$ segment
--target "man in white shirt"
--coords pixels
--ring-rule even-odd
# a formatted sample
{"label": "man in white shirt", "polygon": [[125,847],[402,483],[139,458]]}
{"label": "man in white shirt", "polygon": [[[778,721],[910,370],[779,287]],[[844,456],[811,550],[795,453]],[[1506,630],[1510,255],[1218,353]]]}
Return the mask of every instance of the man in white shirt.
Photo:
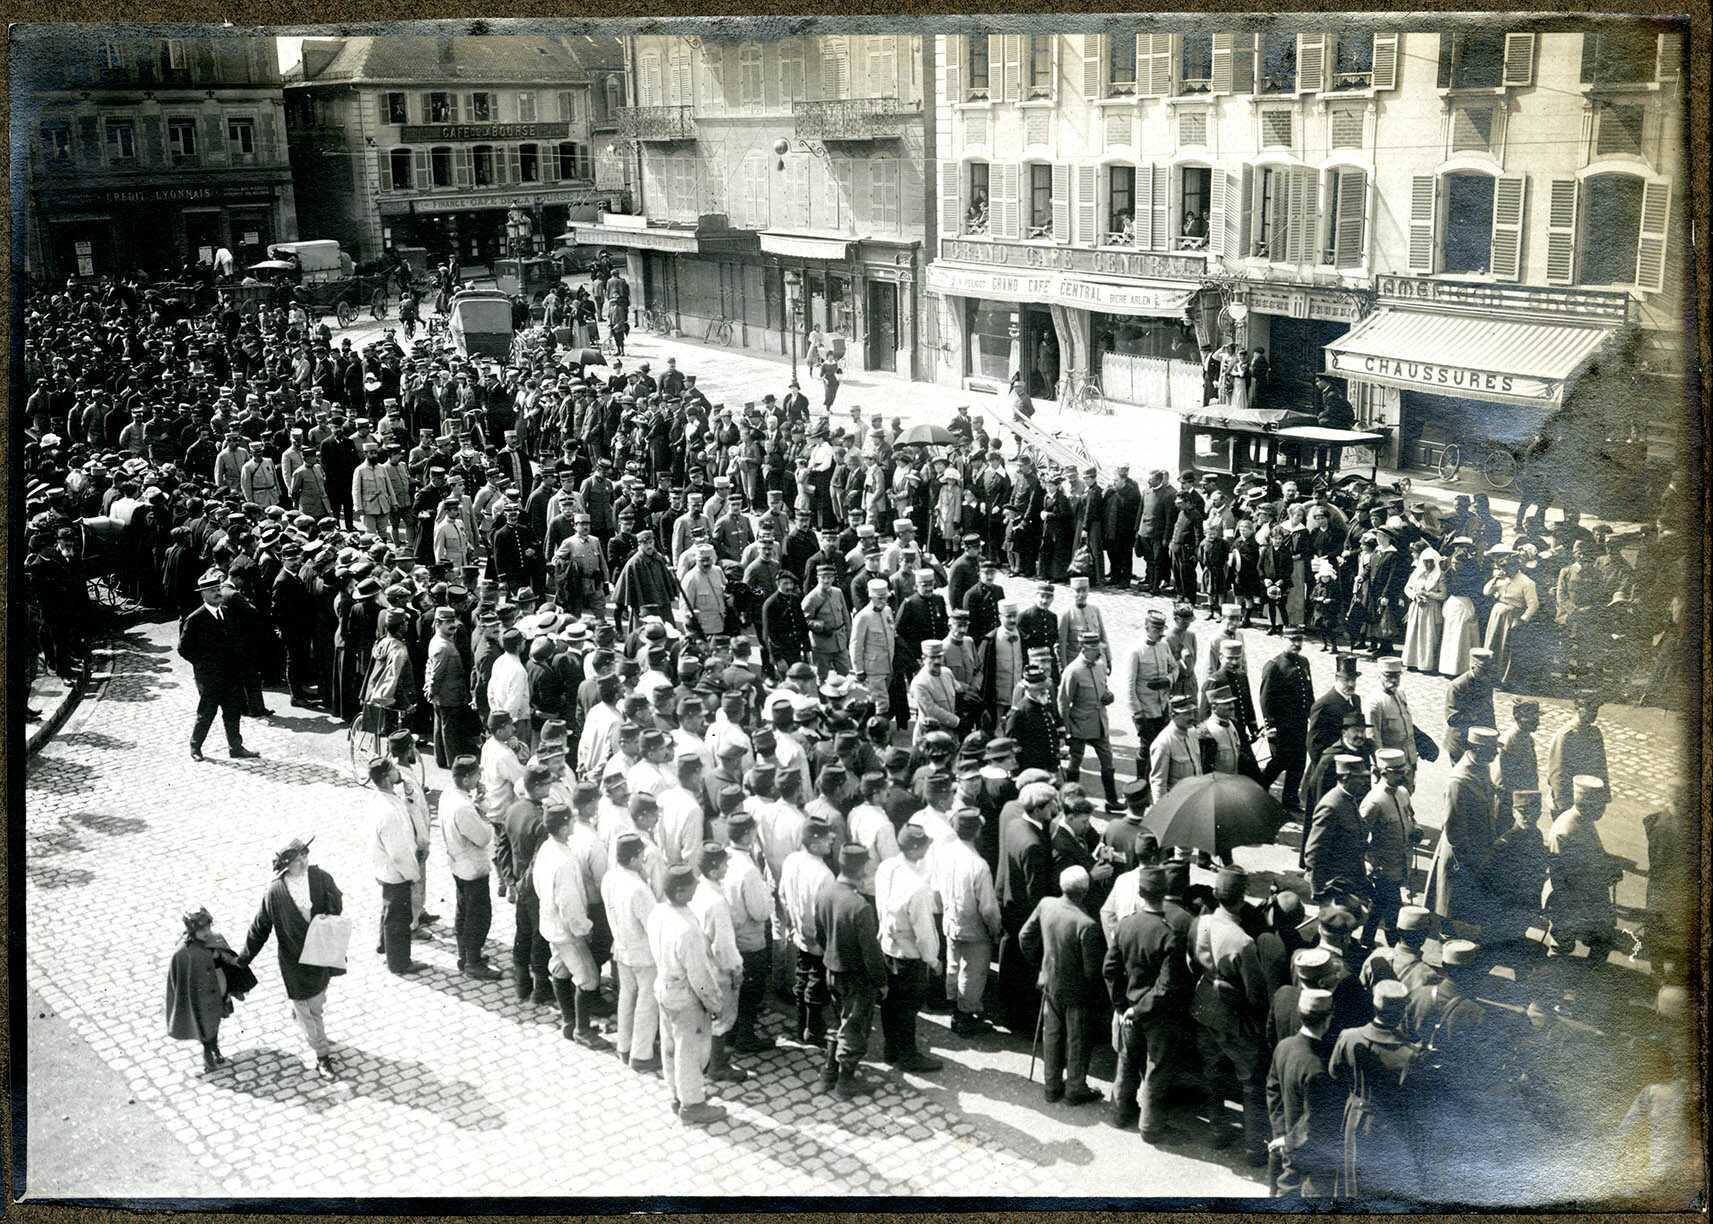
{"label": "man in white shirt", "polygon": [[577,768],[579,775],[586,778],[602,776],[609,759],[618,751],[622,718],[617,707],[617,700],[621,691],[619,677],[609,672],[597,676],[599,699],[587,712],[578,745]]}
{"label": "man in white shirt", "polygon": [[864,895],[872,899],[876,896],[876,876],[881,864],[899,854],[899,846],[892,823],[877,802],[878,797],[887,787],[887,776],[882,772],[865,773],[860,780],[862,801],[853,807],[848,816],[848,834],[852,843],[864,846],[870,852],[861,887]]}
{"label": "man in white shirt", "polygon": [[411,822],[418,861],[418,874],[411,891],[413,929],[423,930],[439,920],[439,916],[425,910],[427,863],[431,839],[431,813],[426,794],[417,774],[417,752],[414,734],[406,728],[391,733],[388,740],[389,754],[399,767],[398,790]]}
{"label": "man in white shirt", "polygon": [[816,901],[821,890],[831,884],[834,877],[825,860],[833,842],[833,829],[823,821],[810,821],[803,829],[801,846],[786,857],[778,874],[782,935],[796,951],[796,965],[793,994],[797,1009],[797,1040],[819,1051],[826,1047],[826,1025],[824,1009],[829,1000],[826,972],[815,914]]}
{"label": "man in white shirt", "polygon": [[657,903],[648,879],[644,838],[633,829],[618,834],[613,845],[614,866],[602,878],[601,893],[613,938],[612,954],[618,970],[619,988],[615,1042],[619,1057],[637,1072],[648,1072],[661,1067],[654,1049],[659,1017],[654,991],[656,971],[649,945],[648,920]]}
{"label": "man in white shirt", "polygon": [[674,767],[670,764],[674,756],[671,741],[664,731],[650,726],[642,732],[641,741],[642,759],[626,770],[627,789],[630,794],[648,793],[657,796],[673,784]]}
{"label": "man in white shirt", "polygon": [[909,708],[912,719],[912,740],[917,745],[930,731],[939,730],[956,733],[959,725],[956,682],[944,667],[945,642],[930,639],[921,644],[923,660],[921,669],[911,681],[908,692]]}
{"label": "man in white shirt", "polygon": [[723,889],[723,882],[728,871],[728,850],[712,842],[701,844],[697,859],[698,883],[690,904],[708,942],[712,964],[722,989],[722,1008],[712,1019],[710,1057],[706,1072],[707,1078],[720,1082],[742,1083],[749,1078],[749,1073],[731,1063],[726,1038],[735,1024],[743,971],[743,964],[736,942],[732,911]]}
{"label": "man in white shirt", "polygon": [[561,1011],[562,1033],[565,1038],[590,1049],[605,1050],[612,1047],[591,1025],[587,994],[598,988],[599,977],[587,940],[592,928],[582,869],[570,854],[568,845],[573,819],[569,806],[552,802],[543,809],[543,824],[548,835],[537,851],[530,871],[539,909],[539,931],[551,950],[549,967],[554,995]]}
{"label": "man in white shirt", "polygon": [[502,975],[487,963],[483,948],[492,920],[490,881],[493,826],[477,809],[481,799],[481,763],[475,755],[464,755],[453,760],[451,773],[452,785],[441,794],[438,809],[439,822],[456,891],[454,930],[458,967],[464,976],[480,980],[496,980]]}
{"label": "man in white shirt", "polygon": [[945,992],[955,1001],[951,1031],[966,1036],[979,1035],[989,1030],[982,1016],[982,1003],[994,949],[1003,931],[991,868],[975,845],[984,821],[980,811],[966,807],[956,812],[954,839],[933,845],[929,858],[929,873],[943,910],[946,945]]}
{"label": "man in white shirt", "polygon": [[654,794],[660,809],[658,841],[668,867],[683,864],[695,866],[704,838],[704,812],[701,801],[702,788],[702,761],[700,753],[692,749],[680,749],[676,763],[676,778],[673,784],[661,788]]}
{"label": "man in white shirt", "polygon": [[374,792],[370,800],[374,811],[371,855],[376,877],[382,893],[379,952],[385,954],[389,971],[401,977],[417,973],[426,967],[411,960],[411,887],[421,875],[414,829],[399,788],[400,772],[394,760],[379,757],[370,762],[368,773]]}
{"label": "man in white shirt", "polygon": [[628,792],[623,774],[611,774],[601,779],[602,794],[596,808],[596,832],[607,849],[610,865],[616,862],[616,845],[618,837],[626,832],[635,832],[635,827],[630,817]]}
{"label": "man in white shirt", "polygon": [[496,657],[489,677],[487,695],[490,710],[503,710],[510,714],[519,738],[533,749],[534,743],[531,724],[532,712],[529,681],[523,659],[525,640],[520,630],[514,627],[505,630],[501,637],[501,651]]}
{"label": "man in white shirt", "polygon": [[[757,814],[758,829],[764,854],[770,871],[783,890],[784,869],[787,857],[804,845],[808,817],[798,802],[795,775],[786,775],[791,793],[787,795],[782,787],[774,800]],[[757,766],[753,773],[772,770],[772,766]],[[781,780],[776,772],[773,776],[776,784]]]}
{"label": "man in white shirt", "polygon": [[944,1063],[920,1051],[916,1031],[917,1016],[931,982],[937,979],[939,967],[939,936],[934,916],[934,890],[925,871],[930,842],[927,834],[917,825],[906,824],[899,836],[899,853],[882,863],[875,874],[875,902],[880,945],[887,962],[887,991],[880,1004],[885,1060],[899,1070],[924,1073],[940,1070]]}
{"label": "man in white shirt", "polygon": [[774,1040],[756,1032],[765,1003],[765,994],[769,977],[768,924],[774,913],[774,895],[762,868],[764,861],[755,842],[756,820],[750,812],[742,810],[732,813],[728,822],[729,843],[726,872],[721,884],[731,911],[735,939],[743,969],[730,1048],[740,1053],[758,1053],[774,1048]]}
{"label": "man in white shirt", "polygon": [[656,967],[655,996],[660,1009],[663,1071],[676,1113],[684,1125],[705,1125],[725,1118],[725,1108],[706,1104],[703,1070],[709,1056],[711,1018],[719,1013],[723,1005],[723,993],[708,952],[706,937],[688,905],[698,884],[693,870],[686,864],[669,869],[664,882],[664,903],[655,907],[648,920],[649,948]]}

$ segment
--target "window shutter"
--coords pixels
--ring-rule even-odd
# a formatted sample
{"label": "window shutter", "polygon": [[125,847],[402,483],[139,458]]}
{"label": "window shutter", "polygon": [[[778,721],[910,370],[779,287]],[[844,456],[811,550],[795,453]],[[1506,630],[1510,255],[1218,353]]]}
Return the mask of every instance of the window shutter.
{"label": "window shutter", "polygon": [[802,100],[822,100],[821,85],[821,60],[817,40],[813,38],[804,38],[804,45],[802,95]]}
{"label": "window shutter", "polygon": [[1252,193],[1251,166],[1243,165],[1240,173],[1232,172],[1225,175],[1226,232],[1224,239],[1224,254],[1230,258],[1244,258],[1249,254],[1250,204]]}
{"label": "window shutter", "polygon": [[420,116],[420,121],[424,124],[428,124],[432,122],[431,117],[431,109],[430,94],[426,93],[419,94]]}
{"label": "window shutter", "polygon": [[1051,209],[1053,240],[1059,243],[1069,243],[1071,239],[1071,228],[1072,206],[1070,197],[1071,191],[1071,169],[1068,164],[1058,163],[1052,166],[1051,180],[1053,197]]}
{"label": "window shutter", "polygon": [[1300,94],[1324,90],[1328,35],[1323,33],[1315,34],[1298,34],[1297,39],[1297,71],[1296,92]]}
{"label": "window shutter", "polygon": [[1573,178],[1555,178],[1550,182],[1548,215],[1546,282],[1550,284],[1573,284],[1575,275],[1575,257],[1579,204],[1579,181]]}
{"label": "window shutter", "polygon": [[1637,252],[1635,284],[1640,289],[1658,291],[1663,290],[1671,189],[1670,181],[1666,179],[1649,179],[1644,184]]}
{"label": "window shutter", "polygon": [[1167,250],[1171,249],[1170,210],[1170,190],[1171,168],[1166,165],[1155,165],[1151,167],[1152,187],[1152,214],[1153,250]]}
{"label": "window shutter", "polygon": [[1010,241],[1018,241],[1018,165],[1011,160],[988,169],[988,175],[999,175],[999,187],[995,188],[990,184],[988,211],[988,229],[993,229],[995,238],[1005,238]]}
{"label": "window shutter", "polygon": [[783,108],[789,110],[783,101],[780,86],[780,74],[777,59],[772,66],[772,71],[768,71],[767,55],[769,51],[776,51],[783,48],[783,44],[763,43],[764,56],[762,69],[763,73],[763,94],[762,103],[767,110],[777,112]]}
{"label": "window shutter", "polygon": [[1233,34],[1216,32],[1211,35],[1212,55],[1212,93],[1217,94],[1228,94],[1232,92],[1233,78]]}
{"label": "window shutter", "polygon": [[1003,99],[1009,101],[1020,100],[1022,93],[1021,84],[1022,62],[1025,39],[1023,35],[1007,35],[1003,37],[1004,59],[1004,86]]}
{"label": "window shutter", "polygon": [[1400,35],[1396,33],[1378,33],[1373,36],[1371,67],[1372,88],[1376,90],[1390,90],[1396,87],[1400,48],[1399,43]]}
{"label": "window shutter", "polygon": [[991,34],[988,38],[988,99],[994,103],[1004,100],[1006,37]]}
{"label": "window shutter", "polygon": [[879,40],[879,52],[878,63],[871,51],[870,61],[870,78],[868,84],[868,96],[891,98],[899,95],[898,40],[896,36],[881,36]]}
{"label": "window shutter", "polygon": [[1525,213],[1526,177],[1520,176],[1499,176],[1495,182],[1489,272],[1496,280],[1514,281],[1520,280],[1522,232]]}
{"label": "window shutter", "polygon": [[470,145],[455,147],[453,160],[454,172],[454,182],[457,187],[464,188],[471,187],[473,180],[472,155]]}
{"label": "window shutter", "polygon": [[1256,45],[1256,34],[1244,33],[1233,36],[1231,93],[1248,94],[1253,92],[1255,87]]}
{"label": "window shutter", "polygon": [[941,239],[960,235],[965,210],[963,166],[960,162],[943,160],[938,163],[940,212],[939,225]]}
{"label": "window shutter", "polygon": [[1579,83],[1590,84],[1594,79],[1598,49],[1598,33],[1583,33],[1582,39],[1579,74]]}
{"label": "window shutter", "polygon": [[1680,33],[1664,33],[1659,35],[1656,70],[1656,78],[1662,82],[1679,80],[1682,72],[1684,44],[1684,36]]}
{"label": "window shutter", "polygon": [[954,105],[964,100],[961,90],[961,80],[963,72],[963,53],[965,41],[965,36],[942,36],[944,55],[944,98],[947,103]]}
{"label": "window shutter", "polygon": [[505,149],[505,156],[507,175],[506,181],[510,183],[517,183],[521,181],[521,147],[517,145],[508,145]]}
{"label": "window shutter", "polygon": [[1222,259],[1227,254],[1227,214],[1228,204],[1226,175],[1216,166],[1211,171],[1209,177],[1209,204],[1207,224],[1208,248],[1211,254]]}
{"label": "window shutter", "polygon": [[393,189],[390,160],[390,151],[386,149],[377,149],[375,156],[377,171],[378,191],[387,192]]}
{"label": "window shutter", "polygon": [[1134,183],[1135,204],[1134,209],[1136,244],[1139,249],[1148,250],[1154,248],[1153,207],[1153,180],[1152,167],[1146,163],[1135,166]]}
{"label": "window shutter", "polygon": [[1457,36],[1451,32],[1438,35],[1438,56],[1436,82],[1437,88],[1445,89],[1450,87],[1453,73]]}
{"label": "window shutter", "polygon": [[1098,194],[1098,167],[1084,164],[1076,166],[1075,241],[1084,245],[1099,245],[1097,198]]}
{"label": "window shutter", "polygon": [[1285,260],[1291,263],[1301,263],[1311,257],[1306,250],[1306,230],[1304,219],[1307,206],[1306,199],[1308,172],[1306,167],[1291,167],[1284,172],[1283,188],[1286,194]]}
{"label": "window shutter", "polygon": [[[204,115],[201,159],[204,164],[212,162],[223,163],[228,160],[225,129],[222,115],[217,111]],[[90,160],[97,160],[99,153],[94,118],[79,121],[86,124],[83,141],[86,152],[90,153]]]}
{"label": "window shutter", "polygon": [[1410,271],[1431,274],[1434,270],[1434,250],[1437,219],[1436,215],[1439,184],[1437,175],[1412,176],[1409,219],[1407,265]]}
{"label": "window shutter", "polygon": [[431,153],[427,150],[418,150],[413,153],[413,186],[419,190],[429,189],[432,185],[431,178]]}
{"label": "window shutter", "polygon": [[1337,224],[1332,240],[1335,268],[1359,268],[1363,261],[1367,199],[1367,181],[1365,171],[1341,167],[1338,173]]}
{"label": "window shutter", "polygon": [[278,129],[280,119],[278,111],[272,106],[267,106],[257,118],[258,159],[261,164],[270,165],[283,160]]}
{"label": "window shutter", "polygon": [[142,158],[148,164],[156,165],[165,164],[165,155],[162,122],[160,115],[144,116],[141,121],[142,149]]}
{"label": "window shutter", "polygon": [[1527,86],[1532,84],[1535,54],[1535,33],[1506,33],[1504,47],[1502,83],[1506,86]]}
{"label": "window shutter", "polygon": [[1082,63],[1081,90],[1083,98],[1092,100],[1100,97],[1103,53],[1103,36],[1095,34],[1082,35]]}
{"label": "window shutter", "polygon": [[1137,39],[1137,93],[1143,97],[1164,97],[1170,95],[1172,78],[1171,49],[1172,36],[1168,34],[1138,34]]}

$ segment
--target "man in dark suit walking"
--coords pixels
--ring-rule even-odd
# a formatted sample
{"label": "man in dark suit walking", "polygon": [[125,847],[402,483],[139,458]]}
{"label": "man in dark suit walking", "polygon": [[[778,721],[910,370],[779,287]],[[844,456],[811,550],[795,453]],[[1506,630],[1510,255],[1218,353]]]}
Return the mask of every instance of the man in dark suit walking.
{"label": "man in dark suit walking", "polygon": [[1105,959],[1104,973],[1116,1014],[1119,1056],[1115,1090],[1113,1124],[1124,1130],[1138,1123],[1145,1143],[1158,1143],[1165,1137],[1164,1112],[1167,1082],[1163,1067],[1173,1034],[1185,1024],[1190,985],[1184,934],[1174,929],[1164,916],[1166,873],[1162,866],[1143,866],[1137,886],[1140,908],[1119,922]]}
{"label": "man in dark suit walking", "polygon": [[1059,801],[1056,789],[1047,781],[1032,781],[1022,787],[1018,802],[1023,815],[1004,823],[996,888],[1000,905],[1003,934],[999,951],[999,980],[1007,1027],[1016,1035],[1033,1032],[1038,999],[1035,974],[1020,944],[1021,932],[1043,898],[1057,894],[1049,830]]}
{"label": "man in dark suit walking", "polygon": [[1286,650],[1267,662],[1262,671],[1260,685],[1260,715],[1265,729],[1271,757],[1261,776],[1261,785],[1267,789],[1283,773],[1282,800],[1287,812],[1301,812],[1300,787],[1304,770],[1308,762],[1308,728],[1315,701],[1310,670],[1302,655],[1303,631],[1302,626],[1291,626],[1286,629]]}
{"label": "man in dark suit walking", "polygon": [[244,672],[250,646],[242,627],[228,620],[223,604],[224,574],[218,569],[210,569],[201,576],[196,587],[204,603],[187,615],[180,629],[179,654],[192,664],[199,700],[191,741],[191,757],[197,761],[205,760],[201,749],[217,711],[222,717],[230,755],[234,760],[260,756],[243,745],[240,724],[245,699]]}
{"label": "man in dark suit walking", "polygon": [[[1346,716],[1353,713],[1361,714],[1361,703],[1356,694],[1357,662],[1354,655],[1341,655],[1336,658],[1333,688],[1316,700],[1310,709],[1308,720],[1306,761],[1311,764],[1318,762],[1324,751],[1340,739]],[[1311,812],[1319,794],[1311,796],[1305,789],[1299,797],[1304,813]]]}
{"label": "man in dark suit walking", "polygon": [[1081,867],[1069,867],[1059,875],[1060,896],[1043,898],[1021,931],[1018,941],[1031,962],[1040,964],[1039,984],[1042,992],[1042,1046],[1045,1098],[1050,1104],[1062,1100],[1073,1106],[1099,1101],[1103,1096],[1087,1084],[1091,1030],[1096,1011],[1104,1011],[1107,1001],[1103,975],[1106,947],[1101,928],[1085,907],[1090,884],[1089,873]]}

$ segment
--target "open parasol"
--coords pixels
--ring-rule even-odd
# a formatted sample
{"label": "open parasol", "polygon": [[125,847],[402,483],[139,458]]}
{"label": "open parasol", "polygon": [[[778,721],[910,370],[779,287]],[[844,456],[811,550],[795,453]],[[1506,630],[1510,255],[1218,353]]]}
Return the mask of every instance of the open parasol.
{"label": "open parasol", "polygon": [[938,446],[951,446],[957,443],[957,438],[942,426],[930,424],[918,424],[904,431],[896,441],[895,445]]}
{"label": "open parasol", "polygon": [[1280,805],[1257,782],[1245,776],[1222,773],[1209,773],[1175,783],[1165,798],[1151,806],[1143,820],[1144,827],[1154,833],[1163,849],[1179,846],[1201,849],[1229,861],[1231,850],[1238,846],[1270,844],[1284,818]]}

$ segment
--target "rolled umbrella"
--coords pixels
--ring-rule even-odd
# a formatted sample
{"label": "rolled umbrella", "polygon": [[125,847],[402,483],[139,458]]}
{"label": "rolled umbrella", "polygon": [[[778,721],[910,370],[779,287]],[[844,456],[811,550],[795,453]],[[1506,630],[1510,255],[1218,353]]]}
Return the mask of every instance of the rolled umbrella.
{"label": "rolled umbrella", "polygon": [[957,438],[942,426],[930,424],[918,424],[904,431],[896,441],[895,445],[951,446],[957,444]]}
{"label": "rolled umbrella", "polygon": [[1162,848],[1182,846],[1204,850],[1229,862],[1232,850],[1238,846],[1270,844],[1284,816],[1281,806],[1256,781],[1241,775],[1211,773],[1184,780],[1174,784],[1164,799],[1152,805],[1142,821],[1145,828],[1153,832]]}

